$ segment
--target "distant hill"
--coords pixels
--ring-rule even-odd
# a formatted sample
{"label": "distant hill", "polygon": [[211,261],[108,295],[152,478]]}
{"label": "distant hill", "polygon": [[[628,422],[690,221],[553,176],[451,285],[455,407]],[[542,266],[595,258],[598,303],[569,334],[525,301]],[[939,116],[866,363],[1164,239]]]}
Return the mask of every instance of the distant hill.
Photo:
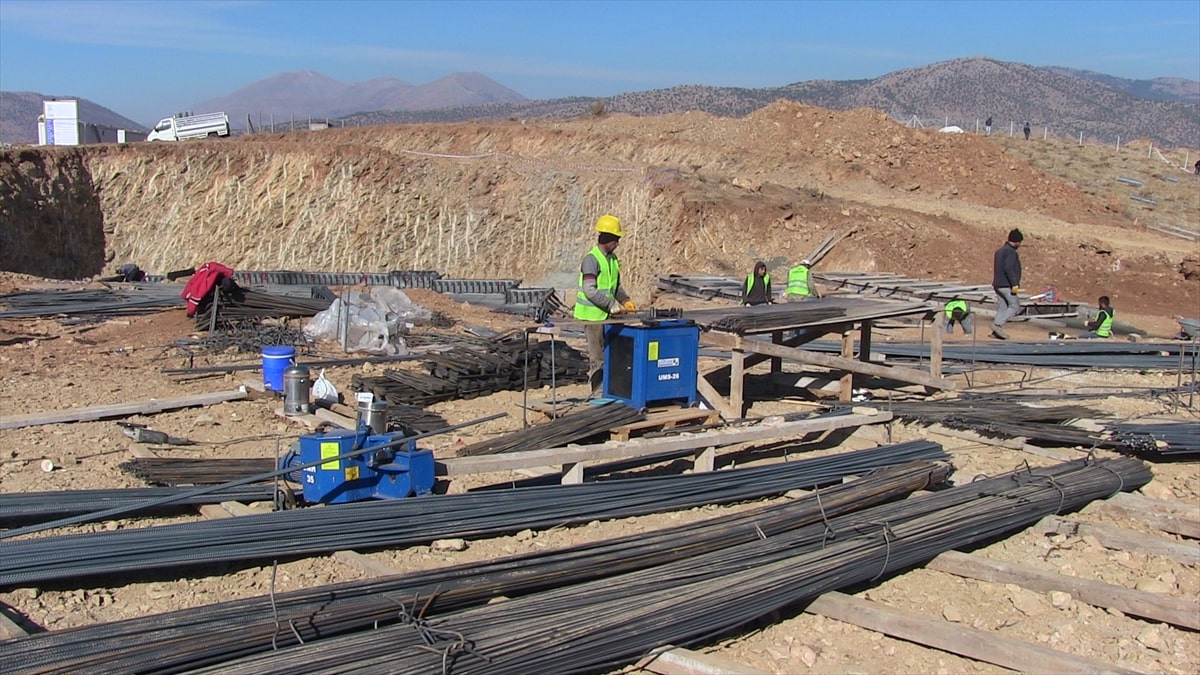
{"label": "distant hill", "polygon": [[[742,116],[780,98],[833,109],[879,108],[902,122],[915,118],[940,125],[943,119],[972,130],[975,124],[992,115],[997,130],[1006,131],[1010,122],[1020,125],[1026,120],[1039,129],[1046,126],[1059,136],[1074,136],[1080,133],[1105,140],[1143,138],[1172,147],[1200,147],[1200,103],[1190,100],[1192,91],[1200,88],[1200,82],[1164,78],[1140,81],[1113,79],[1126,88],[1119,88],[1091,76],[1076,75],[1057,67],[1038,67],[974,56],[898,71],[873,79],[843,81],[813,80],[779,87],[754,89],[690,85],[624,94],[599,100],[604,110],[643,116],[699,110],[722,116]],[[552,100],[488,104],[433,111],[381,111],[349,116],[345,123],[356,124],[484,119],[557,117],[593,114],[597,99],[576,97]],[[1137,95],[1135,82],[1158,82],[1155,99]]]}
{"label": "distant hill", "polygon": [[245,128],[247,116],[258,126],[284,123],[293,118],[297,120],[336,118],[364,111],[385,110],[430,110],[500,102],[516,103],[528,100],[524,96],[499,84],[480,73],[456,73],[423,85],[415,85],[393,78],[378,78],[359,83],[345,84],[314,71],[303,71],[277,75],[254,83],[225,96],[196,103],[191,108],[196,111],[225,111],[235,128]]}
{"label": "distant hill", "polygon": [[71,96],[55,96],[32,92],[14,92],[0,91],[0,142],[15,144],[34,144],[38,142],[37,120],[43,111],[43,101],[73,99],[79,101],[79,113],[81,121],[122,129],[140,131],[148,131],[144,126],[89,100]]}
{"label": "distant hill", "polygon": [[1048,69],[1063,74],[1095,81],[1125,92],[1133,96],[1150,100],[1177,101],[1200,103],[1200,82],[1181,78],[1129,79],[1112,76],[1092,71],[1050,66]]}

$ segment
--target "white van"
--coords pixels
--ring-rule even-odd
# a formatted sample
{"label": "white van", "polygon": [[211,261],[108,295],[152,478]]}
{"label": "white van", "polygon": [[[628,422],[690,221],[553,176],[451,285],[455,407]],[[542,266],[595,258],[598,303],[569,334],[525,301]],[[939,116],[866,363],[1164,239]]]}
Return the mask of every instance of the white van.
{"label": "white van", "polygon": [[146,141],[175,141],[199,138],[229,136],[230,132],[229,120],[227,115],[222,112],[195,115],[185,113],[161,120],[147,138]]}

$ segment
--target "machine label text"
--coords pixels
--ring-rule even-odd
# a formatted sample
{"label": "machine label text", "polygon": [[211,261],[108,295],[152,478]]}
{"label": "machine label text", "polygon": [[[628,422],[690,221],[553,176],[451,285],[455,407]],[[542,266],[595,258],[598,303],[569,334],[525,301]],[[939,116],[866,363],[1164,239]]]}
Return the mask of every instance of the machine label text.
{"label": "machine label text", "polygon": [[677,367],[681,364],[679,358],[675,357],[676,358],[663,358],[657,360],[657,367],[660,368]]}
{"label": "machine label text", "polygon": [[676,372],[672,373],[667,373],[659,374],[656,378],[660,381],[680,380],[680,373]]}

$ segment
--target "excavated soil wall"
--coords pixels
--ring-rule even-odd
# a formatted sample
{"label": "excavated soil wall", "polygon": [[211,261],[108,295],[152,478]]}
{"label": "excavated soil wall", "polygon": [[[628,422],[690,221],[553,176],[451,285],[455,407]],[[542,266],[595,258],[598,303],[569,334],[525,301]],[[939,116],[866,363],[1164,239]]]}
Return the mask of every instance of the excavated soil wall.
{"label": "excavated soil wall", "polygon": [[1078,185],[1035,168],[996,141],[972,135],[949,135],[898,126],[876,111],[835,112],[780,101],[743,119],[724,119],[698,113],[649,118],[606,116],[563,121],[499,122],[357,128],[166,144],[11,150],[0,153],[0,269],[51,277],[79,278],[106,272],[127,261],[157,273],[215,259],[237,268],[342,271],[433,269],[449,276],[519,278],[527,284],[573,285],[580,257],[593,242],[592,222],[606,211],[620,216],[628,233],[619,250],[625,283],[638,295],[648,296],[659,273],[743,274],[760,258],[778,275],[834,231],[851,233],[822,264],[823,269],[876,270],[989,284],[992,253],[1013,226],[1025,231],[1026,288],[1053,285],[1072,299],[1091,301],[1101,291],[1161,312],[1200,303],[1199,283],[1183,273],[1195,267],[1195,243],[1153,236],[1131,214]]}

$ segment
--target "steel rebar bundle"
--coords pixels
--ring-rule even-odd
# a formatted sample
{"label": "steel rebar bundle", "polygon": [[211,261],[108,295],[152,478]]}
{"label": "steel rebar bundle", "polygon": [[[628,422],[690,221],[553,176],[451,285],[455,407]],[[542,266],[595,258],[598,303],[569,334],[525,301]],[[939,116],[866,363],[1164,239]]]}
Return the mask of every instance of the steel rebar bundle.
{"label": "steel rebar bundle", "polygon": [[182,307],[184,303],[180,295],[181,285],[151,285],[123,288],[77,289],[22,291],[0,296],[0,303],[4,308],[0,315],[4,319],[64,316],[74,319],[95,319],[155,313],[169,308]]}
{"label": "steel rebar bundle", "polygon": [[[426,357],[421,364],[421,369],[386,369],[382,376],[353,376],[352,385],[356,391],[369,391],[390,402],[424,405],[448,400],[467,399],[507,390],[520,390],[526,385],[525,372],[526,354],[524,336],[506,335],[491,339],[469,337],[460,335],[438,337],[428,335],[416,340],[440,340],[442,344],[452,345],[453,349]],[[544,341],[529,344],[529,363],[528,386],[537,387],[585,381],[587,376],[587,360],[580,352],[560,341]]]}
{"label": "steel rebar bundle", "polygon": [[1159,423],[1127,423],[1111,424],[1106,427],[1121,448],[1149,459],[1175,458],[1200,454],[1200,422],[1161,422]]}
{"label": "steel rebar bundle", "polygon": [[[424,619],[416,600],[397,607],[399,624],[253,656],[197,672],[247,675],[254,673],[358,673],[443,672],[456,673],[603,672],[633,661],[658,645],[700,645],[769,614],[829,592],[868,583],[925,562],[945,551],[974,546],[1022,530],[1048,515],[1070,511],[1123,490],[1135,490],[1153,477],[1142,463],[1129,457],[1027,471],[882,506],[771,536],[617,576],[575,584]],[[942,507],[913,513],[920,505]]]}
{"label": "steel rebar bundle", "polygon": [[[181,492],[179,488],[169,487],[129,488],[17,493],[0,493],[0,527],[9,527],[21,524],[45,522],[68,516],[93,512],[120,506],[131,506]],[[183,498],[170,504],[131,513],[140,516],[176,512],[189,506],[218,503],[229,500],[244,501],[272,501],[275,489],[270,485],[245,486],[218,493]]]}
{"label": "steel rebar bundle", "polygon": [[282,647],[389,624],[398,620],[398,607],[418,597],[434,600],[425,607],[425,617],[480,605],[497,596],[515,597],[533,592],[639,570],[810,525],[907,496],[911,491],[939,486],[949,474],[949,465],[915,461],[873,472],[847,484],[837,485],[807,497],[656,531],[570,547],[375,580],[360,581],[185,609],[156,615],[32,636],[28,639],[0,644],[12,673],[97,672],[171,673],[201,667]]}
{"label": "steel rebar bundle", "polygon": [[196,327],[206,329],[214,322],[212,315],[214,304],[216,308],[217,321],[232,321],[240,319],[255,319],[295,317],[310,317],[328,308],[332,304],[328,300],[270,294],[242,288],[229,292],[218,289],[213,289],[217,296],[215,302],[206,302],[195,315]]}
{"label": "steel rebar bundle", "polygon": [[[138,478],[148,484],[168,486],[218,484],[241,478],[269,472],[276,467],[275,460],[268,458],[230,458],[226,459],[149,457],[151,458],[135,458],[122,463],[117,467],[123,472]],[[225,496],[220,501],[234,499],[233,497]]]}
{"label": "steel rebar bundle", "polygon": [[[1190,372],[1193,363],[1200,355],[1190,343],[1170,342],[1144,342],[1134,343],[1109,340],[1059,340],[1034,343],[1010,342],[982,342],[975,344],[942,344],[942,359],[953,361],[1034,366],[1050,368],[1071,368],[1175,371],[1181,368],[1181,357],[1186,360],[1182,367]],[[929,344],[895,342],[870,345],[872,356],[883,355],[900,360],[928,360]],[[804,349],[818,352],[837,353],[841,351],[841,343],[825,341],[810,342]]]}
{"label": "steel rebar bundle", "polygon": [[[493,535],[530,528],[560,525],[759,498],[799,487],[813,487],[878,468],[918,459],[938,459],[946,457],[940,446],[926,442],[916,442],[761,467],[675,476],[657,476],[574,485],[539,487],[402,500],[367,502],[138,529],[0,541],[0,589],[54,580],[80,583],[85,577],[152,570],[162,573],[209,563],[293,558],[345,549],[368,549],[424,543],[441,538]],[[437,518],[430,518],[430,508],[436,508]]]}
{"label": "steel rebar bundle", "polygon": [[1015,438],[1024,436],[1030,443],[1057,446],[1074,446],[1114,448],[1120,446],[1117,442],[1107,439],[1101,434],[1068,425],[1072,421],[1082,418],[1097,417],[1100,413],[1084,406],[1075,405],[1038,408],[1018,404],[998,399],[974,399],[954,401],[910,401],[890,403],[887,407],[896,417],[925,424],[940,423],[950,428],[971,430],[987,436]]}
{"label": "steel rebar bundle", "polygon": [[588,406],[582,410],[573,412],[553,420],[521,430],[471,444],[459,449],[458,456],[468,456],[561,447],[573,442],[580,442],[620,426],[644,419],[645,414],[629,406],[615,402],[604,405]]}

